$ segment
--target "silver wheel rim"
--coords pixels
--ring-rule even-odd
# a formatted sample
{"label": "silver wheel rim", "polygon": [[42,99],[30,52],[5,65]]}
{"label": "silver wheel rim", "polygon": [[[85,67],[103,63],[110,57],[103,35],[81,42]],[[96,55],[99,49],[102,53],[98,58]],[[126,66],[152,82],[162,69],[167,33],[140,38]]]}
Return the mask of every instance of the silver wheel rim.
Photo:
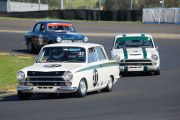
{"label": "silver wheel rim", "polygon": [[84,80],[81,80],[80,84],[81,92],[82,94],[86,94],[86,84]]}
{"label": "silver wheel rim", "polygon": [[109,89],[112,89],[113,84],[112,77],[109,77],[108,84]]}

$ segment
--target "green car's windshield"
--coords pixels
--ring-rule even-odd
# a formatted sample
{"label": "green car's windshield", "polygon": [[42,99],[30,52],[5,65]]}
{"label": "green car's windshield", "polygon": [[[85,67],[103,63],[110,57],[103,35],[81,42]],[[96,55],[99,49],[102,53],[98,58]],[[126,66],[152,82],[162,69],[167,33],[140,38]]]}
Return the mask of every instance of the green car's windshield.
{"label": "green car's windshield", "polygon": [[114,48],[116,49],[125,48],[129,48],[127,47],[132,48],[138,47],[147,48],[153,48],[153,44],[151,39],[150,37],[146,37],[142,36],[144,37],[127,37],[117,38],[116,41]]}
{"label": "green car's windshield", "polygon": [[74,31],[72,24],[62,23],[51,23],[47,25],[47,31],[52,32],[57,32],[70,31]]}
{"label": "green car's windshield", "polygon": [[85,49],[84,48],[76,47],[46,47],[48,48],[44,48],[39,55],[39,56],[36,62],[38,63],[45,62],[79,62],[77,63],[81,62],[81,63],[86,61],[85,53]]}

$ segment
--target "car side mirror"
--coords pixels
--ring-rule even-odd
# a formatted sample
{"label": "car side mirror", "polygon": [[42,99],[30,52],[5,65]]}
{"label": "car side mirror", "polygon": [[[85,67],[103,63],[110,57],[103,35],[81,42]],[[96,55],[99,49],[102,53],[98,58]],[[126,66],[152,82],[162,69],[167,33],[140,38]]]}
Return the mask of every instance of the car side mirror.
{"label": "car side mirror", "polygon": [[160,47],[156,46],[155,48],[158,49]]}

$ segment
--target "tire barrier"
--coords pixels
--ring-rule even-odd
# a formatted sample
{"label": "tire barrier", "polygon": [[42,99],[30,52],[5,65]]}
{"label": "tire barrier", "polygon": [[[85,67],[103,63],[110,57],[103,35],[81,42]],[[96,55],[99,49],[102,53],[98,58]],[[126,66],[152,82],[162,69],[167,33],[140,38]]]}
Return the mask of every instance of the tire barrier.
{"label": "tire barrier", "polygon": [[7,17],[24,18],[53,18],[60,19],[77,20],[84,20],[105,21],[142,21],[142,10],[128,10],[112,11],[108,11],[90,10],[50,10],[46,11],[40,11],[22,12],[0,12],[0,17]]}

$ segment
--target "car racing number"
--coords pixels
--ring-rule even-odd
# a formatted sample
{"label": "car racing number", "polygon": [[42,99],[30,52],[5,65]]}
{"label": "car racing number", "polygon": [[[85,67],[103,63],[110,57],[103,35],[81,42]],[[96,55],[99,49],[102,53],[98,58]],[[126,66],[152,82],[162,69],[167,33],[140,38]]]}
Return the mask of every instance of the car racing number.
{"label": "car racing number", "polygon": [[97,85],[98,81],[98,71],[95,69],[94,68],[93,75],[93,86],[95,87]]}

